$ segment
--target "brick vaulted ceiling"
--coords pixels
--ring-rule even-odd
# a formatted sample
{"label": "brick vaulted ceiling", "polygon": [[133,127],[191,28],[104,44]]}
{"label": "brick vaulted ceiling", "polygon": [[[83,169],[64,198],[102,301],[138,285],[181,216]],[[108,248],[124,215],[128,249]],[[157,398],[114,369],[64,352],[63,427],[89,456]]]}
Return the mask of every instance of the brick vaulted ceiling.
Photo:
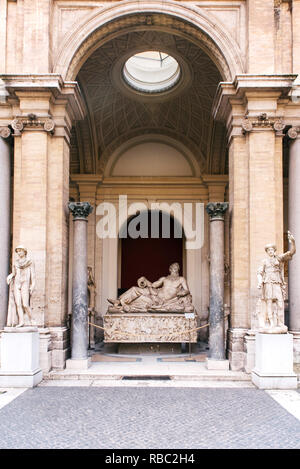
{"label": "brick vaulted ceiling", "polygon": [[[197,45],[179,36],[161,31],[148,30],[129,32],[112,39],[93,52],[83,65],[77,78],[87,104],[88,115],[84,122],[79,122],[73,130],[71,142],[71,172],[98,173],[103,171],[107,160],[112,151],[129,139],[137,136],[156,133],[170,136],[182,142],[191,150],[198,161],[202,172],[216,174],[226,172],[225,156],[224,129],[219,125],[214,125],[211,116],[211,107],[218,83],[222,80],[220,73],[210,57]],[[114,66],[124,56],[151,49],[165,51],[179,59],[181,58],[188,66],[190,79],[186,86],[180,91],[160,100],[156,98],[144,100],[124,92],[113,77]]]}

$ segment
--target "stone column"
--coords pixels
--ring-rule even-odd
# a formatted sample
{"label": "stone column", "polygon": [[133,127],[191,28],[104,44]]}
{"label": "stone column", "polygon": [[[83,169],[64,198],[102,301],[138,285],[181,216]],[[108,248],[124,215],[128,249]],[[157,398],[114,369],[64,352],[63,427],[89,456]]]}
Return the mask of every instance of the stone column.
{"label": "stone column", "polygon": [[300,206],[299,202],[300,198],[300,187],[299,183],[300,177],[300,134],[292,128],[288,131],[291,137],[289,152],[289,170],[288,193],[288,228],[294,236],[296,241],[296,247],[298,252],[289,263],[289,278],[288,282],[289,286],[289,328],[294,336],[294,357],[296,362],[300,364],[300,292],[299,288],[300,280],[300,255],[299,251],[300,235]]}
{"label": "stone column", "polygon": [[72,299],[72,343],[71,360],[67,360],[67,368],[87,368],[89,364],[87,351],[88,347],[87,329],[88,311],[87,286],[87,221],[88,215],[92,212],[93,208],[88,202],[69,202],[69,210],[73,213],[74,229],[73,266]]}
{"label": "stone column", "polygon": [[10,209],[11,191],[10,187],[11,179],[11,163],[10,158],[11,152],[11,148],[8,142],[1,137],[0,138],[0,211],[1,215],[0,230],[0,237],[1,243],[0,247],[1,251],[0,276],[0,331],[4,327],[6,323],[8,300],[8,288],[6,278],[9,272],[10,240]]}
{"label": "stone column", "polygon": [[[209,356],[207,363],[208,368],[216,367],[215,361],[225,360],[224,312],[224,216],[228,207],[228,203],[215,202],[207,203],[206,210],[210,218],[210,312],[209,321],[210,325],[209,332],[209,345],[210,349]],[[227,369],[228,364],[225,362]]]}

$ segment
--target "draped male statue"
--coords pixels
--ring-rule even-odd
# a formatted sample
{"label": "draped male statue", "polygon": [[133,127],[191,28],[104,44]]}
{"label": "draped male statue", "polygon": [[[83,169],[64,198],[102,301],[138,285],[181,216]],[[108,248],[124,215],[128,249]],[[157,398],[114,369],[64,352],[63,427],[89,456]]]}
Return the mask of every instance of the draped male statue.
{"label": "draped male statue", "polygon": [[287,332],[287,326],[284,325],[284,300],[285,296],[284,267],[284,262],[291,260],[296,251],[295,239],[292,234],[288,230],[288,239],[291,246],[290,250],[282,254],[277,254],[275,244],[268,244],[264,247],[268,257],[263,260],[257,272],[258,288],[261,292],[261,297],[258,304],[258,310],[259,327],[262,332],[269,333],[283,333]]}
{"label": "draped male statue", "polygon": [[169,275],[161,278],[152,283],[144,277],[139,278],[137,282],[137,286],[132,287],[124,293],[116,300],[107,299],[113,306],[108,307],[108,312],[122,312],[126,313],[137,312],[151,312],[155,311],[160,312],[193,312],[194,308],[191,295],[185,278],[179,275],[180,266],[177,262],[170,265],[169,270]]}

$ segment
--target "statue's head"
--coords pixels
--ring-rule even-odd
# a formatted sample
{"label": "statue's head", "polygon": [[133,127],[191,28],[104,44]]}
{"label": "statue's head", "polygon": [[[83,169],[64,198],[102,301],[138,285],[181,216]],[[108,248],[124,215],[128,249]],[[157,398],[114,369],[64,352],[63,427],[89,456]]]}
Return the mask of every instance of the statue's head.
{"label": "statue's head", "polygon": [[27,249],[23,246],[20,245],[15,248],[15,252],[21,257],[25,257],[27,254]]}
{"label": "statue's head", "polygon": [[265,250],[268,255],[272,257],[275,255],[276,251],[276,245],[272,244],[268,244],[265,246]]}
{"label": "statue's head", "polygon": [[146,288],[147,286],[147,281],[145,277],[144,276],[140,277],[137,281],[137,285],[141,288]]}
{"label": "statue's head", "polygon": [[179,263],[175,262],[176,263],[172,263],[169,268],[169,272],[171,273],[175,273],[179,274],[180,268]]}

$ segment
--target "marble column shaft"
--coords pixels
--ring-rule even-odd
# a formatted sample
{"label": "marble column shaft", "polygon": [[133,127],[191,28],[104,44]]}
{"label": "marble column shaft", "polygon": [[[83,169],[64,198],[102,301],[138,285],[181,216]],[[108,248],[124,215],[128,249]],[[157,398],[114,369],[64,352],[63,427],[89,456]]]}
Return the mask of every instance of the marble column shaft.
{"label": "marble column shaft", "polygon": [[0,278],[0,329],[3,329],[6,323],[8,300],[8,288],[6,278],[9,273],[10,240],[10,220],[11,186],[11,148],[8,142],[0,136],[0,211],[1,215],[0,230],[1,249]]}
{"label": "marble column shaft", "polygon": [[209,330],[209,358],[216,360],[225,360],[225,344],[224,321],[224,215],[228,207],[228,203],[207,203],[206,210],[210,218],[210,312],[209,321],[210,325]]}
{"label": "marble column shaft", "polygon": [[[288,202],[289,206],[288,217],[288,228],[294,236],[296,241],[296,247],[299,247],[300,239],[300,133],[295,140],[290,140],[289,155],[289,181]],[[300,253],[298,252],[289,263],[289,329],[292,331],[300,331]]]}
{"label": "marble column shaft", "polygon": [[73,214],[74,222],[73,273],[72,290],[72,345],[71,358],[79,360],[87,359],[88,341],[87,333],[88,311],[87,276],[87,218],[93,207],[87,202],[71,202],[68,207]]}

